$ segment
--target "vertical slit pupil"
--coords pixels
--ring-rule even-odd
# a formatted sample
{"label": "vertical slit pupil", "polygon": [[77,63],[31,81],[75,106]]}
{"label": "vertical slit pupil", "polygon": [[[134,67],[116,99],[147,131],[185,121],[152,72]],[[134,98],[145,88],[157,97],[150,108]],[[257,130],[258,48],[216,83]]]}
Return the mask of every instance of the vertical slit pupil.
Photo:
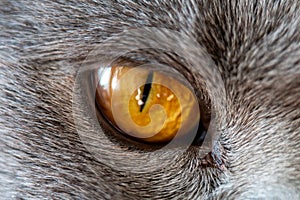
{"label": "vertical slit pupil", "polygon": [[151,70],[148,75],[146,80],[146,84],[144,85],[144,89],[142,95],[142,100],[143,104],[140,107],[140,112],[142,112],[147,100],[148,96],[149,96],[152,85],[153,76],[153,72]]}

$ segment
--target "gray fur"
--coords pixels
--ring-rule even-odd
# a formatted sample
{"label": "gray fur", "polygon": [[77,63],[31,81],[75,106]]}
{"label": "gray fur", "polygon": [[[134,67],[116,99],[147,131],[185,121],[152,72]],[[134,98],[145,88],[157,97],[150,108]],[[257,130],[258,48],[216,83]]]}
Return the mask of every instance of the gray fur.
{"label": "gray fur", "polygon": [[[300,181],[300,16],[300,1],[235,0],[171,1],[131,1],[127,0],[105,1],[96,0],[78,1],[53,0],[55,1],[0,0],[0,165],[0,199],[142,199],[267,199],[300,199]],[[188,34],[208,53],[220,72],[224,82],[226,91],[226,109],[216,111],[223,119],[219,129],[220,135],[212,152],[222,157],[222,167],[217,168],[205,167],[201,164],[201,158],[197,156],[197,148],[191,148],[168,167],[151,173],[143,172],[121,171],[106,165],[104,160],[97,160],[84,147],[75,129],[72,111],[72,96],[76,73],[83,61],[94,47],[106,39],[117,35],[128,28],[153,27],[167,28]],[[135,158],[144,153],[124,148],[126,154],[136,156],[126,162],[135,162]],[[111,153],[112,158],[119,155],[117,151]]]}

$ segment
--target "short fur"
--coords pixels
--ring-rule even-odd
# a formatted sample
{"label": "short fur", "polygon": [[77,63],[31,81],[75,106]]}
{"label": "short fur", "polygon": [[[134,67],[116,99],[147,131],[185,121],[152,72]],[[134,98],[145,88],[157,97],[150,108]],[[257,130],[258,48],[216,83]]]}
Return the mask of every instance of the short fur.
{"label": "short fur", "polygon": [[[132,199],[274,199],[300,199],[300,32],[300,2],[293,0],[279,1],[257,0],[203,0],[145,1],[121,0],[105,1],[98,0],[76,1],[55,0],[51,1],[1,0],[0,5],[0,162],[0,199]],[[72,111],[72,96],[76,73],[81,64],[95,45],[128,29],[141,27],[160,27],[187,33],[208,53],[221,73],[226,89],[226,110],[217,111],[224,119],[224,125],[220,129],[220,136],[213,151],[222,148],[223,168],[204,167],[194,150],[189,150],[168,167],[150,173],[126,172],[107,166],[104,160],[97,160],[84,147],[75,129]],[[111,152],[112,158],[119,155],[115,152]],[[126,162],[136,162],[134,157]],[[132,153],[128,148],[126,154]]]}

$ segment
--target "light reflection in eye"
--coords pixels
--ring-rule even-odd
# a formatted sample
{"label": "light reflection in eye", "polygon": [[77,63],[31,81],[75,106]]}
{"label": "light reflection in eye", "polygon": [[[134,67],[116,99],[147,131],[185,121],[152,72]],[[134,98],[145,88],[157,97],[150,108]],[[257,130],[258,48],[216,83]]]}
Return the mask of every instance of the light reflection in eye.
{"label": "light reflection in eye", "polygon": [[101,75],[101,79],[99,81],[99,85],[100,83],[101,87],[105,88],[107,91],[108,87],[108,84],[106,84],[110,82],[111,72],[112,71],[108,68],[103,69],[102,71],[98,71],[98,76],[100,77]]}

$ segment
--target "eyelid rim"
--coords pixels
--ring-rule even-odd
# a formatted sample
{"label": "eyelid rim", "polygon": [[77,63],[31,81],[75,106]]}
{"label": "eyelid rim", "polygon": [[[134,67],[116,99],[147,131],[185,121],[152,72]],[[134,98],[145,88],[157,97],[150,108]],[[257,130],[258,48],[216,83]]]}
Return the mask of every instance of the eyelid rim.
{"label": "eyelid rim", "polygon": [[[110,38],[99,45],[99,48],[92,52],[86,62],[82,64],[86,66],[80,70],[79,74],[85,70],[99,67],[99,60],[101,57],[101,66],[107,66],[115,57],[119,57],[127,50],[133,50],[137,48],[145,48],[164,49],[167,51],[175,52],[182,57],[187,58],[187,66],[193,74],[201,74],[203,76],[213,103],[212,108],[219,111],[213,118],[214,122],[211,130],[212,134],[218,134],[218,127],[222,127],[226,120],[219,114],[226,110],[226,104],[221,102],[226,98],[224,87],[215,87],[222,82],[222,78],[219,75],[218,71],[210,57],[199,45],[196,39],[192,36],[184,32],[180,33],[172,30],[147,27],[149,28],[145,28],[130,30],[126,30],[118,35]],[[132,169],[136,171],[143,172],[146,168],[148,172],[167,165],[174,160],[174,156],[184,153],[186,149],[178,149],[177,153],[169,154],[165,154],[161,151],[157,151],[141,156],[142,157],[147,158],[147,162],[144,161],[139,164],[139,168],[137,169],[137,163],[130,163],[132,162],[123,163],[124,158],[127,159],[132,160],[132,156],[127,158],[128,155],[121,151],[117,153],[121,155],[115,158],[118,160],[109,161],[109,157],[107,157],[108,163],[105,163],[111,167],[116,166],[125,170]],[[198,154],[201,155],[205,155],[210,151],[212,151],[213,140],[210,141],[204,149],[199,149]],[[84,143],[89,146],[89,142],[85,140],[85,130],[81,130],[79,122],[75,122],[77,130]],[[102,160],[108,155],[104,152],[97,155],[94,153],[92,154],[96,157],[100,155]],[[80,98],[76,95],[74,95],[73,102],[80,101]],[[160,166],[154,166],[153,163],[159,163],[162,158],[164,160]],[[80,113],[73,112],[74,118]],[[78,84],[77,79],[81,79],[76,77],[75,85]],[[72,104],[76,106],[78,104],[74,103]],[[217,138],[215,135],[211,138]],[[89,149],[89,151],[93,151],[93,149]],[[122,158],[121,160],[117,158]]]}

